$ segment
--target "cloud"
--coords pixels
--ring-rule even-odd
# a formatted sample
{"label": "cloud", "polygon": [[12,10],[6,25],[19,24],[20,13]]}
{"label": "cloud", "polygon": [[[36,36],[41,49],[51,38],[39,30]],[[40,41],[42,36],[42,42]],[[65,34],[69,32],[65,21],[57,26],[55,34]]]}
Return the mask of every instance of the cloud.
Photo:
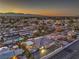
{"label": "cloud", "polygon": [[46,14],[51,15],[74,15],[79,14],[79,0],[0,0],[0,11],[2,12],[6,12],[10,11],[17,12],[28,13],[32,13],[43,14],[46,15],[44,14],[48,15]]}

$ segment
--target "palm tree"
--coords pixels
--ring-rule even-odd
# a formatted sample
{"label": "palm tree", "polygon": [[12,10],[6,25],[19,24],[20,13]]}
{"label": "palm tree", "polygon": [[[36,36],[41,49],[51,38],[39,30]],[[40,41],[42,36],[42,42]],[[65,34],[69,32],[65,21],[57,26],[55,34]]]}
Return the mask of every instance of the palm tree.
{"label": "palm tree", "polygon": [[21,44],[21,43],[20,41],[18,46],[22,49],[24,50],[23,55],[27,56],[26,57],[26,59],[34,59],[34,57],[28,49],[27,49],[25,44]]}

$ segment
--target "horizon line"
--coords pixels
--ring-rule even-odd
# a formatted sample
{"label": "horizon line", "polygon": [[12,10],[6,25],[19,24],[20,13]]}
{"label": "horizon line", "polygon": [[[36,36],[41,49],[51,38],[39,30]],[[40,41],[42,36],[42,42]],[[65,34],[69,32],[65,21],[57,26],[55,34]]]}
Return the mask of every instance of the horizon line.
{"label": "horizon line", "polygon": [[30,15],[34,15],[45,16],[51,16],[49,17],[54,16],[79,16],[79,15],[46,15],[38,14],[28,13],[24,13],[20,12],[22,13],[14,12],[0,12],[0,14],[21,14],[28,15],[26,14]]}

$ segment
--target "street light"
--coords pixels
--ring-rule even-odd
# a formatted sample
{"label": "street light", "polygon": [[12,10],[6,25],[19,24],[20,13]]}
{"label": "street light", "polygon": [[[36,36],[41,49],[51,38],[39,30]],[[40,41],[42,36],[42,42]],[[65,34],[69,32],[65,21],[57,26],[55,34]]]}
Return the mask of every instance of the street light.
{"label": "street light", "polygon": [[47,51],[43,45],[40,49],[40,53],[43,54],[45,54]]}
{"label": "street light", "polygon": [[17,56],[14,56],[10,59],[18,59]]}
{"label": "street light", "polygon": [[46,49],[42,49],[41,51],[42,55],[44,53],[46,53]]}

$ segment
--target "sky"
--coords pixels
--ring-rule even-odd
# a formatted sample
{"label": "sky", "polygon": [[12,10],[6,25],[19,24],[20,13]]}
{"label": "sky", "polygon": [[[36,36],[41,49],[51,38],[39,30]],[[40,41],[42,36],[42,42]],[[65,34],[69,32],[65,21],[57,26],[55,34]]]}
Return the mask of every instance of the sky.
{"label": "sky", "polygon": [[79,14],[79,0],[0,0],[0,13],[12,12],[19,13],[32,14],[37,14],[51,16],[78,16]]}

